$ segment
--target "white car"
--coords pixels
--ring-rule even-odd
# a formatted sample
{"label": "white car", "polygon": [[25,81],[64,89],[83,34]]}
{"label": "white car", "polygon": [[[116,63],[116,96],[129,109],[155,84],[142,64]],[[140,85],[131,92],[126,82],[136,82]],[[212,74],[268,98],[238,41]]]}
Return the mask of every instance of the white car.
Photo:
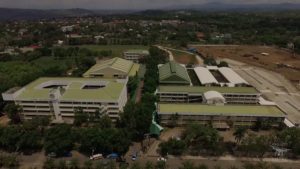
{"label": "white car", "polygon": [[104,158],[103,157],[103,155],[101,154],[96,154],[92,156],[90,156],[90,160],[95,160]]}
{"label": "white car", "polygon": [[167,160],[167,159],[163,157],[160,157],[156,160],[166,162]]}

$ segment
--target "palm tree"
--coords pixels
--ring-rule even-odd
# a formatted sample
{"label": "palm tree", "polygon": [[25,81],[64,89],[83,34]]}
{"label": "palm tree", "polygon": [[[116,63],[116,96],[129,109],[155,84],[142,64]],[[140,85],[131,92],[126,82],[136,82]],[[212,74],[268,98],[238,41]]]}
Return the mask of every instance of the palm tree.
{"label": "palm tree", "polygon": [[238,143],[242,140],[245,135],[247,131],[247,129],[243,127],[240,127],[236,128],[235,132],[233,134],[235,137],[236,143]]}

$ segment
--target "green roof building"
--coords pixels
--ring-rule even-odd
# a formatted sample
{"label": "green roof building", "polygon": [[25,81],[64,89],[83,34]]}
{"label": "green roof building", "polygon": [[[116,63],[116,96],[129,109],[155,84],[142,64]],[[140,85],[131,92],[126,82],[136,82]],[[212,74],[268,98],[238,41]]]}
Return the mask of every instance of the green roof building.
{"label": "green roof building", "polygon": [[253,125],[256,121],[260,120],[269,122],[273,125],[278,125],[283,122],[285,117],[285,113],[280,109],[276,106],[271,106],[249,105],[223,105],[215,106],[217,105],[194,104],[167,104],[161,103],[157,105],[157,111],[160,117],[161,123],[166,125],[171,122],[172,116],[175,115],[178,117],[177,123],[183,125],[189,123],[201,123],[206,124],[211,123],[217,128],[228,128],[229,122],[233,125],[247,125],[245,126]]}
{"label": "green roof building", "polygon": [[100,63],[98,63],[90,68],[88,71],[83,74],[83,77],[91,78],[95,77],[110,78],[125,78],[128,76],[135,76],[137,73],[139,69],[139,64],[134,63],[131,61],[116,57],[116,58],[111,59],[103,61]]}
{"label": "green roof building", "polygon": [[179,85],[191,85],[191,81],[187,71],[185,67],[179,64],[174,61],[171,61],[159,67],[159,82],[160,84]]}
{"label": "green roof building", "polygon": [[99,110],[101,114],[106,114],[114,120],[119,119],[119,112],[122,112],[127,100],[127,89],[126,85],[127,81],[126,79],[109,79],[87,78],[64,78],[40,78],[34,81],[20,89],[10,90],[2,94],[4,100],[14,102],[22,107],[22,114],[24,119],[30,119],[36,116],[47,116],[52,118],[56,122],[73,122],[74,113],[75,109],[80,108],[86,113],[92,114]]}

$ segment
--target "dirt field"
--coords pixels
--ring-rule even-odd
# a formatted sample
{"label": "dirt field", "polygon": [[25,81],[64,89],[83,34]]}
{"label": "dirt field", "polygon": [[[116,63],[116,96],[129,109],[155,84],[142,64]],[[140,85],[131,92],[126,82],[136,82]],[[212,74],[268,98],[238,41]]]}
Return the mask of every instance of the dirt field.
{"label": "dirt field", "polygon": [[265,68],[270,70],[275,71],[283,75],[288,79],[295,84],[299,83],[300,77],[300,55],[294,55],[290,52],[283,49],[273,47],[261,46],[228,46],[224,45],[220,46],[216,45],[215,46],[199,46],[197,47],[200,53],[204,56],[212,56],[218,58],[228,58],[236,60],[253,65]]}
{"label": "dirt field", "polygon": [[195,55],[189,54],[185,52],[176,51],[174,50],[169,50],[173,53],[174,59],[175,60],[179,63],[184,64],[198,64],[197,59],[196,61]]}

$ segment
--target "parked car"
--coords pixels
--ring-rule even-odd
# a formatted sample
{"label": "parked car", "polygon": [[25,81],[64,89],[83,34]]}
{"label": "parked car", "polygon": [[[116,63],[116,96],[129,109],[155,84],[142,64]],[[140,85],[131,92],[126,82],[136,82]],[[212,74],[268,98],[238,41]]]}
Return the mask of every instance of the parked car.
{"label": "parked car", "polygon": [[161,161],[162,161],[166,162],[167,160],[167,159],[163,157],[160,157],[156,160]]}
{"label": "parked car", "polygon": [[138,157],[138,153],[136,152],[134,152],[131,157],[132,161],[136,161]]}
{"label": "parked car", "polygon": [[56,153],[52,152],[46,155],[50,158],[55,158],[56,157]]}
{"label": "parked car", "polygon": [[92,160],[103,159],[103,155],[101,154],[96,154],[91,156],[90,155],[90,160]]}
{"label": "parked car", "polygon": [[70,152],[65,152],[64,155],[64,157],[72,157],[72,153]]}
{"label": "parked car", "polygon": [[119,157],[117,153],[112,153],[106,156],[108,157],[106,158],[111,159],[117,159]]}

